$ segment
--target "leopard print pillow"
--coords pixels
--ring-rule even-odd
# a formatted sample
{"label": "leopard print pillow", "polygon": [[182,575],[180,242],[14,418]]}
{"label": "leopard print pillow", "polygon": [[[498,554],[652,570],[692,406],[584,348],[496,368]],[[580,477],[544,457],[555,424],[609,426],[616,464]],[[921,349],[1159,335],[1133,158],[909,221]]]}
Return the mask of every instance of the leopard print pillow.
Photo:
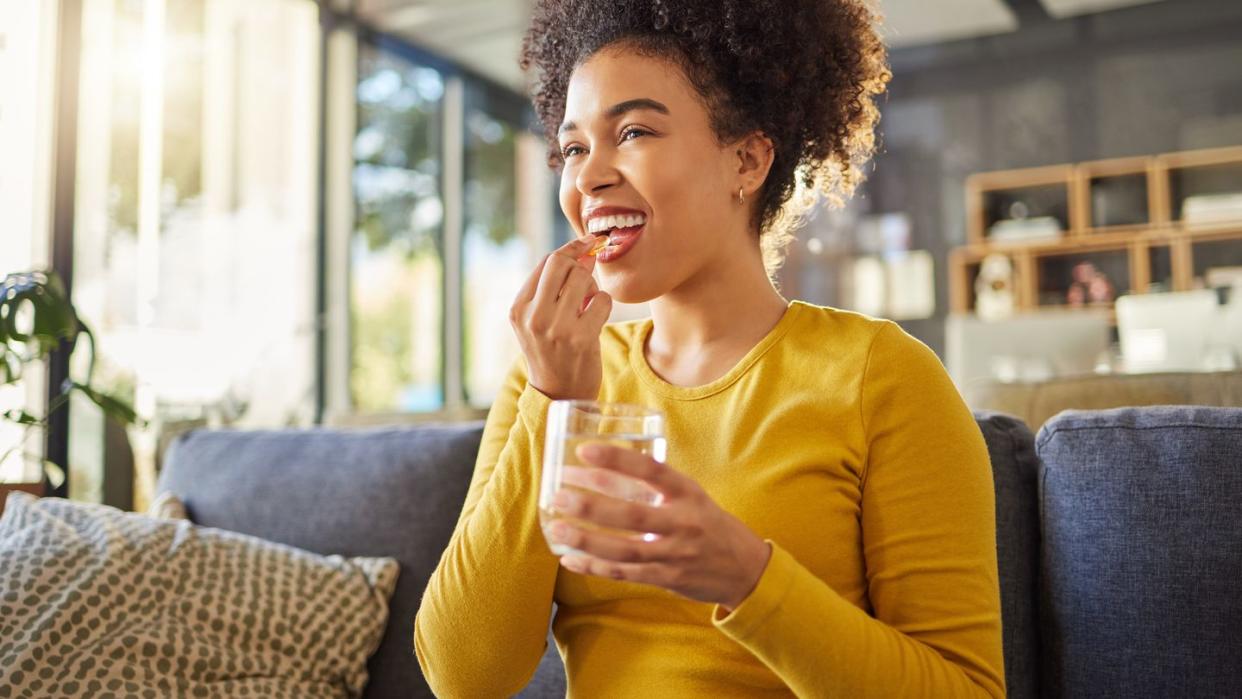
{"label": "leopard print pillow", "polygon": [[0,523],[0,699],[15,697],[359,697],[367,680],[366,661],[379,645],[387,620],[389,600],[399,568],[395,559],[323,556],[232,532],[123,512],[108,507],[12,493]]}

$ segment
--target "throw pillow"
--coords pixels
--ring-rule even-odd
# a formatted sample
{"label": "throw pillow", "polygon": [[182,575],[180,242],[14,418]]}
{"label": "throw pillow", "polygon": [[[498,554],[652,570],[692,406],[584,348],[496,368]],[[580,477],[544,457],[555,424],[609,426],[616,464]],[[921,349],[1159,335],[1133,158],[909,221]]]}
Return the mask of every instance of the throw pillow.
{"label": "throw pillow", "polygon": [[299,697],[347,697],[360,695],[367,679],[366,662],[381,640],[399,567],[393,559],[327,557],[232,532],[123,512],[110,507],[12,494],[0,523],[0,697]]}

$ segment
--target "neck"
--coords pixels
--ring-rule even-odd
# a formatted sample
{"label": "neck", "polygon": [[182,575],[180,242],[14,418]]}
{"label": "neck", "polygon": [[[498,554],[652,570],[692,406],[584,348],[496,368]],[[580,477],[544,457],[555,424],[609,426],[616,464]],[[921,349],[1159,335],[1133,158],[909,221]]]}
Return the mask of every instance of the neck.
{"label": "neck", "polygon": [[754,344],[776,325],[789,305],[771,284],[764,267],[758,244],[749,244],[742,251],[734,250],[718,256],[684,283],[649,303],[654,327],[648,342],[649,356],[688,357],[738,343]]}

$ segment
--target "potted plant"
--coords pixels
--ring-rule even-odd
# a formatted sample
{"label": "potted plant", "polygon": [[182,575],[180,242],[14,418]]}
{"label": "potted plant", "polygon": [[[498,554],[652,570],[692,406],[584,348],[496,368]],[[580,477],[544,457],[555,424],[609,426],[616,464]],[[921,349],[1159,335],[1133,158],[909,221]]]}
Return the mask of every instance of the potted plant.
{"label": "potted plant", "polygon": [[0,444],[0,465],[15,452],[36,457],[42,466],[41,478],[38,482],[18,483],[0,483],[0,513],[9,490],[23,490],[41,495],[47,482],[58,484],[67,476],[66,465],[54,463],[24,450],[32,434],[44,434],[50,417],[57,409],[63,409],[73,392],[80,393],[100,408],[107,416],[126,426],[146,423],[138,419],[132,405],[93,386],[96,359],[95,336],[78,315],[69,298],[59,277],[54,272],[33,271],[8,274],[0,287],[0,387],[16,384],[30,365],[45,358],[65,340],[71,354],[77,347],[77,340],[84,335],[88,340],[88,366],[86,376],[80,381],[71,376],[64,381],[42,415],[34,415],[20,408],[0,411],[0,419],[22,426],[22,438],[14,445]]}

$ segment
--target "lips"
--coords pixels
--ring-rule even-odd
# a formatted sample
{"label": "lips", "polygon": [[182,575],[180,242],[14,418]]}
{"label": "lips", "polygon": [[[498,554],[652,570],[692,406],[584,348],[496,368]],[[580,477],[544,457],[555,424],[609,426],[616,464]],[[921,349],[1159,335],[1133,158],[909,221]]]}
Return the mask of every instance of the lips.
{"label": "lips", "polygon": [[645,228],[645,223],[635,227],[612,230],[609,236],[609,245],[597,254],[596,258],[598,262],[605,264],[618,260],[632,249],[638,241]]}

